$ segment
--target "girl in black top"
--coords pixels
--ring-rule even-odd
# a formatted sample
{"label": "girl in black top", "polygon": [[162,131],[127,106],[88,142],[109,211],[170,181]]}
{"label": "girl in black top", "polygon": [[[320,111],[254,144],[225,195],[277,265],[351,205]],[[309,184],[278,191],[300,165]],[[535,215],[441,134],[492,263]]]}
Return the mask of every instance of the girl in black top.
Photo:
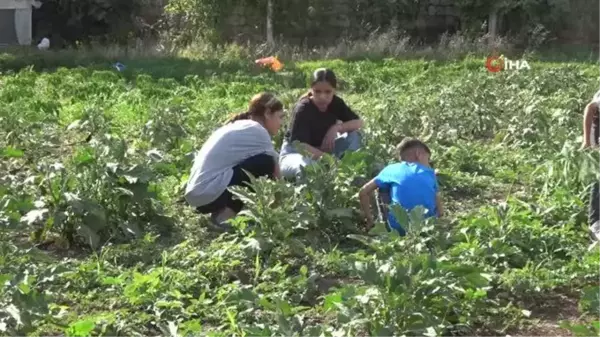
{"label": "girl in black top", "polygon": [[[582,149],[592,146],[597,147],[600,143],[600,90],[594,96],[593,100],[586,107],[584,113],[583,130],[584,136]],[[592,187],[589,203],[588,220],[588,224],[593,237],[597,240],[600,239],[600,201],[599,196],[600,182],[595,182]]]}
{"label": "girl in black top", "polygon": [[584,148],[591,146],[598,146],[600,142],[600,90],[594,96],[593,100],[586,107],[584,112],[583,131],[584,134],[583,145]]}
{"label": "girl in black top", "polygon": [[[356,151],[361,147],[362,137],[358,131],[363,125],[362,121],[353,110],[349,108],[343,100],[334,93],[337,86],[337,80],[333,70],[322,68],[314,71],[311,86],[311,90],[299,100],[295,107],[290,127],[285,136],[280,155],[280,167],[282,176],[288,178],[298,177],[302,167],[308,165],[326,153],[332,154],[339,158],[347,151]],[[292,143],[299,142],[311,153],[310,157],[304,157]]]}

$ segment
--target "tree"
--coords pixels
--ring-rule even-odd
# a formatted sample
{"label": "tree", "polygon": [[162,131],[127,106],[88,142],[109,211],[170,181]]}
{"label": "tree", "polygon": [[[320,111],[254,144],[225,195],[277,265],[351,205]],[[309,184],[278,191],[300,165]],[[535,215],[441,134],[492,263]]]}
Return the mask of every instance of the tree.
{"label": "tree", "polygon": [[266,37],[267,43],[269,46],[273,46],[274,44],[273,29],[273,1],[275,0],[267,0],[266,31]]}

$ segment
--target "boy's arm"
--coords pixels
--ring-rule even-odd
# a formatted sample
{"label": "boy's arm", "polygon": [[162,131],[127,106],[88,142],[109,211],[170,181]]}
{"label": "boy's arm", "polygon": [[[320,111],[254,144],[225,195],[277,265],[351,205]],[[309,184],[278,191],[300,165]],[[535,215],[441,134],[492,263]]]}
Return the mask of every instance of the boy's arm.
{"label": "boy's arm", "polygon": [[441,200],[441,196],[439,192],[437,192],[436,195],[436,203],[437,213],[438,217],[442,217],[444,215],[444,211],[442,202]]}
{"label": "boy's arm", "polygon": [[380,212],[382,213],[382,217],[385,222],[387,218],[388,220],[388,208],[391,202],[389,191],[381,190],[380,188],[379,192]]}
{"label": "boy's arm", "polygon": [[440,192],[438,179],[437,177],[437,173],[434,173],[435,184],[434,185],[435,196],[435,200],[437,212],[437,217],[442,217],[444,214],[444,210],[441,198],[441,194]]}
{"label": "boy's arm", "polygon": [[368,230],[372,228],[374,223],[373,218],[371,211],[370,197],[372,194],[378,187],[374,179],[372,179],[363,186],[360,191],[359,194],[360,207],[363,215],[365,218]]}

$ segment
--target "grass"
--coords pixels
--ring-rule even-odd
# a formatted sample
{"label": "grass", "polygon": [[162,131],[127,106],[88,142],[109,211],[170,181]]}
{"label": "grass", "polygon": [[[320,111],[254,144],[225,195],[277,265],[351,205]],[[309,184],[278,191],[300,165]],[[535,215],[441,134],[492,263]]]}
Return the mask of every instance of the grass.
{"label": "grass", "polygon": [[[0,57],[0,131],[3,177],[0,186],[0,218],[3,223],[1,253],[0,330],[11,335],[148,335],[152,334],[207,335],[418,335],[545,334],[596,333],[599,250],[589,250],[585,221],[588,184],[597,177],[597,153],[578,150],[582,109],[598,87],[597,65],[584,62],[542,62],[549,57],[531,54],[531,71],[490,73],[484,69],[484,57],[473,55],[457,60],[375,58],[371,60],[290,60],[281,74],[255,67],[252,60],[233,54],[219,58],[180,58],[173,56],[136,55],[127,57],[62,52],[5,54]],[[308,74],[319,66],[331,66],[343,81],[340,94],[366,120],[366,148],[338,163],[326,160],[314,170],[305,188],[261,180],[255,183],[256,194],[245,195],[248,215],[261,223],[252,229],[240,218],[234,234],[218,234],[206,229],[207,220],[177,201],[190,169],[193,152],[232,113],[244,109],[251,95],[263,90],[275,91],[290,111],[296,99],[306,90]],[[405,136],[417,136],[431,144],[449,216],[435,224],[414,219],[410,236],[400,239],[385,233],[365,234],[357,211],[355,177],[369,175],[370,163],[391,163],[394,145]],[[117,60],[128,66],[120,73],[111,66]],[[283,129],[274,141],[277,149],[281,144]]]}

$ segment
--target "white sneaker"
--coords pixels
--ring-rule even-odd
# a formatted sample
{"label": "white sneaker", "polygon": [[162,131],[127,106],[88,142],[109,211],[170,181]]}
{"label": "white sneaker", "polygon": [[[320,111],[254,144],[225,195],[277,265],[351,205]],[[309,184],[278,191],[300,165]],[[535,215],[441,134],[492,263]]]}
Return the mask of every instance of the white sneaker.
{"label": "white sneaker", "polygon": [[220,212],[216,214],[211,214],[210,221],[214,229],[225,231],[229,231],[233,229],[231,225],[227,223],[228,220],[236,216],[235,212],[228,208],[226,208]]}
{"label": "white sneaker", "polygon": [[591,245],[588,246],[588,251],[594,250],[593,249],[597,246],[600,239],[600,221],[595,221],[590,227],[590,237],[591,235],[593,241]]}
{"label": "white sneaker", "polygon": [[590,231],[592,236],[594,240],[599,241],[600,239],[600,221],[596,221],[591,227],[590,225]]}

